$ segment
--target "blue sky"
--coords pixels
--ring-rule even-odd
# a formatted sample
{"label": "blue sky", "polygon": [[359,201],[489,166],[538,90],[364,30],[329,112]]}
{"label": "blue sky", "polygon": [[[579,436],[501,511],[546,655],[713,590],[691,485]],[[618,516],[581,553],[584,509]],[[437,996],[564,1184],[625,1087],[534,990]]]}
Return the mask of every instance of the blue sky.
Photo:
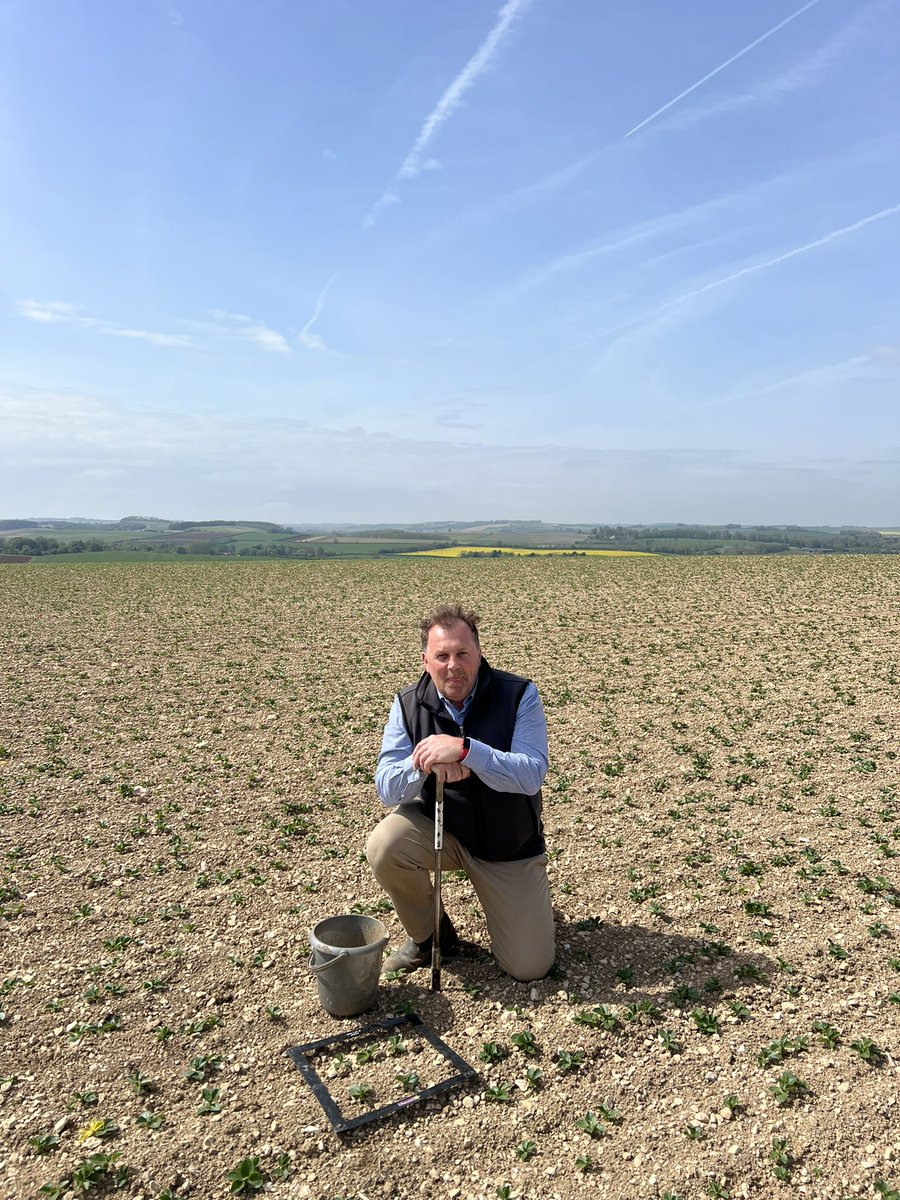
{"label": "blue sky", "polygon": [[725,521],[900,525],[900,3],[896,0],[199,0],[4,0],[0,27],[0,515],[239,517],[289,522],[520,518],[583,522]]}

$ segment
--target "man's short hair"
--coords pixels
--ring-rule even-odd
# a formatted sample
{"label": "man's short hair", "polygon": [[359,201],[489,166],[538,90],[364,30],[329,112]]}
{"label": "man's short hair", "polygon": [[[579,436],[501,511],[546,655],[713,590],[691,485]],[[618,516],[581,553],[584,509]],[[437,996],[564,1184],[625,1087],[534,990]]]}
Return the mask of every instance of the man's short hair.
{"label": "man's short hair", "polygon": [[461,604],[447,605],[440,606],[424,617],[420,624],[422,651],[426,650],[430,631],[434,627],[440,627],[444,628],[460,623],[465,624],[471,631],[475,644],[480,647],[478,625],[481,619],[474,611],[464,608]]}

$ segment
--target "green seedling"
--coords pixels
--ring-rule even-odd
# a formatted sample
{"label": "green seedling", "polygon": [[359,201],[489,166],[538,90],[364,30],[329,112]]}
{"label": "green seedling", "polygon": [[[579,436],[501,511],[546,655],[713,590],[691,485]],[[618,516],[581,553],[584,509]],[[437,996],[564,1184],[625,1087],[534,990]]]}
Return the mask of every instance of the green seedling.
{"label": "green seedling", "polygon": [[283,1181],[289,1178],[293,1172],[294,1168],[290,1158],[286,1153],[281,1153],[276,1160],[268,1172],[270,1178],[276,1181]]}
{"label": "green seedling", "polygon": [[478,1058],[487,1063],[493,1063],[501,1061],[507,1057],[508,1051],[506,1047],[500,1043],[494,1042],[484,1042]]}
{"label": "green seedling", "polygon": [[267,1019],[270,1022],[274,1024],[279,1024],[284,1023],[285,1018],[280,1006],[275,1005],[273,1006],[267,1006],[265,1010]]}
{"label": "green seedling", "polygon": [[512,1185],[508,1184],[499,1185],[495,1190],[495,1194],[499,1200],[512,1200],[513,1193],[512,1190]]}
{"label": "green seedling", "polygon": [[878,1065],[885,1057],[884,1052],[871,1038],[865,1037],[850,1043],[850,1048],[855,1051],[864,1062],[871,1065]]}
{"label": "green seedling", "polygon": [[413,1093],[419,1090],[420,1084],[420,1079],[418,1074],[414,1071],[407,1073],[396,1073],[395,1078],[396,1082],[400,1085],[403,1091],[409,1093]]}
{"label": "green seedling", "polygon": [[589,1173],[592,1169],[594,1165],[594,1161],[590,1155],[586,1154],[578,1156],[575,1160],[575,1167],[580,1173],[585,1174]]}
{"label": "green seedling", "polygon": [[184,1023],[180,1028],[181,1034],[194,1035],[198,1035],[209,1031],[217,1027],[222,1024],[222,1017],[217,1014],[210,1014],[206,1016],[197,1018],[192,1021]]}
{"label": "green seedling", "polygon": [[884,1200],[900,1200],[900,1191],[891,1187],[884,1179],[879,1178],[874,1181],[873,1186],[878,1195]]}
{"label": "green seedling", "polygon": [[554,1058],[554,1062],[558,1070],[562,1073],[567,1073],[579,1069],[583,1064],[585,1055],[583,1051],[579,1050],[573,1051],[559,1050]]}
{"label": "green seedling", "polygon": [[696,1008],[691,1011],[691,1016],[698,1031],[706,1035],[720,1034],[720,1030],[718,1018],[714,1012],[700,1008]]}
{"label": "green seedling", "polygon": [[95,1188],[100,1189],[111,1183],[116,1190],[127,1185],[131,1170],[126,1166],[116,1166],[121,1156],[119,1152],[107,1153],[94,1153],[74,1168],[71,1180],[71,1189],[79,1195]]}
{"label": "green seedling", "polygon": [[590,1028],[599,1028],[611,1033],[618,1028],[619,1023],[616,1013],[605,1005],[598,1005],[590,1009],[580,1011],[574,1018],[575,1023],[584,1025]]}
{"label": "green seedling", "polygon": [[676,1007],[680,1009],[686,1008],[691,1003],[699,999],[700,993],[694,988],[686,984],[679,984],[669,992],[669,1000]]}
{"label": "green seedling", "polygon": [[230,1184],[229,1190],[231,1194],[249,1193],[261,1190],[265,1184],[265,1180],[260,1168],[260,1159],[256,1156],[252,1156],[242,1160],[230,1171],[225,1174]]}
{"label": "green seedling", "polygon": [[837,1028],[825,1021],[819,1020],[815,1020],[812,1025],[813,1031],[819,1035],[820,1041],[823,1046],[829,1049],[834,1049],[838,1047],[841,1040],[841,1036],[840,1032]]}
{"label": "green seedling", "polygon": [[616,969],[615,978],[626,987],[631,986],[634,981],[635,975],[633,968],[627,966]]}
{"label": "green seedling", "polygon": [[601,1118],[609,1124],[619,1125],[624,1120],[622,1116],[608,1100],[599,1105],[597,1110]]}
{"label": "green seedling", "polygon": [[71,1182],[69,1178],[64,1178],[56,1182],[49,1182],[42,1185],[39,1189],[39,1194],[48,1198],[48,1200],[65,1200],[66,1194],[71,1192]]}
{"label": "green seedling", "polygon": [[729,1008],[733,1016],[742,1021],[749,1020],[752,1015],[751,1010],[741,1002],[737,1000],[729,1001]]}
{"label": "green seedling", "polygon": [[663,1047],[668,1053],[674,1055],[682,1052],[683,1047],[671,1029],[666,1028],[661,1030],[657,1031],[657,1037]]}
{"label": "green seedling", "polygon": [[798,1077],[790,1072],[784,1072],[779,1078],[774,1085],[770,1086],[769,1090],[779,1107],[785,1107],[809,1093],[807,1085],[801,1081]]}
{"label": "green seedling", "polygon": [[728,1093],[723,1100],[723,1107],[733,1114],[736,1114],[742,1107],[738,1097],[735,1093]]}
{"label": "green seedling", "polygon": [[622,1019],[630,1023],[638,1022],[645,1018],[651,1022],[661,1017],[661,1011],[651,999],[647,999],[625,1006],[622,1011]]}
{"label": "green seedling", "polygon": [[139,1071],[134,1071],[126,1076],[126,1080],[136,1095],[140,1095],[150,1093],[156,1090],[156,1085],[149,1077],[145,1076]]}
{"label": "green seedling", "polygon": [[524,1140],[515,1148],[516,1157],[523,1162],[528,1162],[537,1152],[537,1146],[535,1142],[531,1140]]}
{"label": "green seedling", "polygon": [[110,1012],[101,1022],[93,1023],[73,1022],[67,1029],[69,1042],[80,1042],[85,1036],[111,1033],[122,1028],[122,1018],[120,1014]]}
{"label": "green seedling", "polygon": [[389,1057],[396,1057],[407,1053],[407,1047],[400,1034],[393,1034],[387,1040],[385,1046],[385,1054]]}
{"label": "green seedling", "polygon": [[85,1091],[75,1092],[67,1105],[68,1108],[73,1107],[75,1102],[79,1103],[83,1107],[91,1107],[96,1106],[99,1100],[98,1092],[91,1090],[83,1090]]}
{"label": "green seedling", "polygon": [[768,1158],[773,1165],[773,1172],[779,1181],[786,1182],[790,1181],[791,1172],[795,1161],[786,1138],[774,1138]]}
{"label": "green seedling", "polygon": [[197,1110],[197,1115],[214,1115],[222,1112],[222,1106],[219,1099],[220,1093],[220,1088],[203,1088],[201,1092],[201,1102],[200,1106]]}
{"label": "green seedling", "polygon": [[794,1039],[784,1036],[771,1042],[760,1051],[757,1058],[758,1065],[763,1068],[778,1064],[790,1056],[804,1052],[808,1047],[808,1040],[802,1037]]}
{"label": "green seedling", "polygon": [[356,1102],[361,1103],[367,1100],[373,1093],[373,1088],[369,1085],[365,1083],[351,1085],[348,1089],[348,1095]]}
{"label": "green seedling", "polygon": [[482,984],[475,982],[472,982],[464,984],[464,990],[470,997],[478,999],[484,992],[484,987]]}
{"label": "green seedling", "polygon": [[136,1119],[136,1124],[141,1128],[148,1130],[157,1130],[162,1127],[164,1120],[162,1115],[145,1109]]}
{"label": "green seedling", "polygon": [[526,1086],[530,1090],[538,1090],[542,1087],[543,1081],[543,1073],[541,1069],[537,1067],[526,1068],[525,1075]]}
{"label": "green seedling", "polygon": [[507,1102],[511,1099],[510,1085],[506,1082],[502,1082],[494,1085],[490,1084],[486,1086],[484,1094],[487,1101],[500,1103]]}
{"label": "green seedling", "polygon": [[713,1200],[731,1200],[731,1194],[724,1183],[716,1179],[711,1179],[707,1185],[707,1195]]}
{"label": "green seedling", "polygon": [[575,1122],[576,1126],[590,1137],[598,1140],[607,1134],[606,1126],[597,1118],[594,1112],[588,1111],[580,1118]]}
{"label": "green seedling", "polygon": [[734,977],[739,980],[744,981],[764,982],[767,978],[766,974],[759,967],[752,963],[743,963],[734,968]]}
{"label": "green seedling", "polygon": [[377,1060],[379,1056],[379,1048],[377,1044],[373,1044],[362,1048],[356,1054],[355,1060],[358,1065],[365,1065]]}
{"label": "green seedling", "polygon": [[49,1153],[58,1147],[60,1139],[56,1134],[50,1133],[51,1134],[38,1135],[29,1139],[29,1144],[36,1155],[43,1155]]}
{"label": "green seedling", "polygon": [[849,958],[849,952],[839,943],[829,939],[828,944],[828,954],[832,957],[840,961],[845,960]]}
{"label": "green seedling", "polygon": [[524,1056],[528,1057],[534,1057],[538,1052],[538,1046],[533,1032],[527,1030],[523,1030],[512,1035],[510,1039],[513,1045],[517,1047]]}
{"label": "green seedling", "polygon": [[188,1080],[196,1082],[205,1082],[213,1072],[219,1070],[221,1066],[221,1059],[214,1055],[201,1055],[192,1059],[184,1076]]}
{"label": "green seedling", "polygon": [[689,1124],[682,1128],[682,1132],[689,1140],[700,1141],[705,1138],[705,1132],[702,1127],[694,1124]]}

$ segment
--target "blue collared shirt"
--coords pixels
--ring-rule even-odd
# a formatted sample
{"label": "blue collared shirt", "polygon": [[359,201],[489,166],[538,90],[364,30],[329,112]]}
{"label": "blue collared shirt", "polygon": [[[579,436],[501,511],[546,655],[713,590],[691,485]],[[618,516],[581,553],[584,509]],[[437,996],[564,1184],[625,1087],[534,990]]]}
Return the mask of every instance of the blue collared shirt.
{"label": "blue collared shirt", "polygon": [[[518,707],[510,751],[501,752],[473,738],[464,765],[490,788],[497,791],[533,795],[539,790],[548,769],[548,744],[545,714],[536,686],[530,682],[523,693]],[[412,767],[412,753],[414,748],[404,723],[399,697],[395,696],[385,728],[375,776],[376,789],[383,804],[388,808],[417,800],[427,774]],[[445,710],[459,726],[464,727],[465,718],[474,696],[474,689],[459,709],[441,695]]]}

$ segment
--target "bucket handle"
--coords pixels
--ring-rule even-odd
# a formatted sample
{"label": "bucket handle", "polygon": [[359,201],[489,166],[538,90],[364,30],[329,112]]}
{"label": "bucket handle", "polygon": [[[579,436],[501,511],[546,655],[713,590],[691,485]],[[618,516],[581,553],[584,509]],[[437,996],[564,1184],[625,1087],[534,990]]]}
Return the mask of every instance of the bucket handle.
{"label": "bucket handle", "polygon": [[312,972],[316,974],[334,965],[349,955],[346,951],[343,951],[336,956],[325,961],[318,965],[314,965],[314,956],[311,952],[308,961],[308,967]]}
{"label": "bucket handle", "polygon": [[[349,957],[349,951],[345,949],[332,958],[330,958],[318,965],[314,965],[314,952],[311,950],[308,961],[308,967],[310,971],[316,974],[336,964],[343,959]],[[370,948],[383,951],[389,940],[388,936],[384,936],[377,945],[374,945]]]}

